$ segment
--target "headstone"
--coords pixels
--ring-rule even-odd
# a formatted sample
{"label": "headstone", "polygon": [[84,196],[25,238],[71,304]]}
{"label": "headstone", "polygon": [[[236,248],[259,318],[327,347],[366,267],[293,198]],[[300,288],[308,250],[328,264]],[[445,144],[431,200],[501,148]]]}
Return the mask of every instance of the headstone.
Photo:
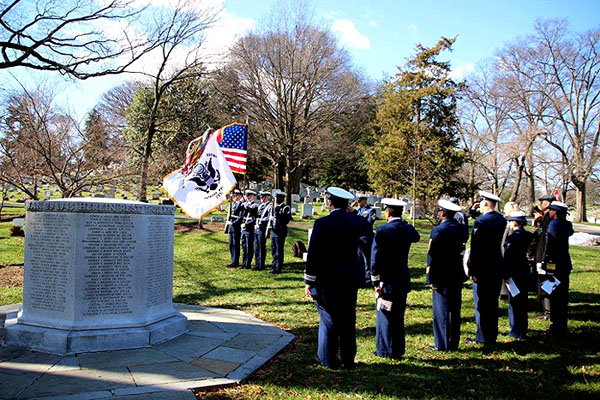
{"label": "headstone", "polygon": [[156,192],[155,191],[152,195],[152,200],[159,200],[160,198],[160,193]]}
{"label": "headstone", "polygon": [[290,205],[292,212],[292,213],[297,214],[298,212],[298,203],[294,202],[292,202],[291,207]]}
{"label": "headstone", "polygon": [[382,219],[382,211],[381,207],[373,207],[374,211],[375,210],[377,218],[380,219]]}
{"label": "headstone", "polygon": [[306,187],[302,186],[300,186],[299,193],[299,197],[305,197],[307,195],[307,191]]}
{"label": "headstone", "polygon": [[105,198],[105,195],[102,193],[95,193],[94,196],[96,198]]}
{"label": "headstone", "polygon": [[49,200],[52,196],[53,195],[53,191],[45,191],[45,200]]}
{"label": "headstone", "polygon": [[104,189],[102,185],[97,185],[96,188],[97,191],[103,191]]}
{"label": "headstone", "polygon": [[372,205],[377,202],[378,199],[377,196],[371,195],[369,195],[367,199],[367,203],[371,205]]}
{"label": "headstone", "polygon": [[13,222],[13,226],[22,227],[24,226],[25,220],[22,218],[14,218],[12,222]]}
{"label": "headstone", "polygon": [[225,221],[224,217],[220,216],[212,216],[211,218],[211,222],[223,222]]}
{"label": "headstone", "polygon": [[299,201],[300,203],[300,197],[302,197],[298,194],[292,194],[291,196],[292,202],[298,203]]}
{"label": "headstone", "polygon": [[27,230],[25,240],[25,268],[23,286],[23,309],[19,316],[6,322],[4,342],[55,354],[69,354],[146,347],[168,340],[187,331],[187,319],[175,310],[172,305],[173,241],[174,207],[110,199],[78,198],[46,201],[30,201],[26,205]]}
{"label": "headstone", "polygon": [[312,217],[312,203],[303,203],[302,206],[302,211],[301,218],[310,217],[308,218]]}

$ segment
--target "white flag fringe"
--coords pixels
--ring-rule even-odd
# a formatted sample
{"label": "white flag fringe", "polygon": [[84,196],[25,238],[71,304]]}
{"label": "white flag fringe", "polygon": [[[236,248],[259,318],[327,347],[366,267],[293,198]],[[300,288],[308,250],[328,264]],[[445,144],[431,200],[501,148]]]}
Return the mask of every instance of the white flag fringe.
{"label": "white flag fringe", "polygon": [[201,155],[191,168],[189,174],[183,174],[181,169],[174,171],[163,178],[163,187],[173,201],[191,218],[200,219],[216,209],[226,198],[229,193],[235,186],[236,180],[217,142],[215,134],[211,134],[205,146]]}

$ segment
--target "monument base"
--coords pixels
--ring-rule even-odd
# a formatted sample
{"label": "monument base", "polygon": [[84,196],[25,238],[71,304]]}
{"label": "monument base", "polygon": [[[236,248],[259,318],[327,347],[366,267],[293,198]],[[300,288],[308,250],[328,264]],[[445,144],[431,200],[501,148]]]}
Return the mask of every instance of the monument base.
{"label": "monument base", "polygon": [[80,353],[128,349],[148,347],[167,341],[187,332],[187,318],[180,313],[167,318],[142,327],[128,328],[100,329],[75,331],[19,324],[16,316],[5,321],[4,344],[10,344],[35,350],[60,355],[70,355]]}

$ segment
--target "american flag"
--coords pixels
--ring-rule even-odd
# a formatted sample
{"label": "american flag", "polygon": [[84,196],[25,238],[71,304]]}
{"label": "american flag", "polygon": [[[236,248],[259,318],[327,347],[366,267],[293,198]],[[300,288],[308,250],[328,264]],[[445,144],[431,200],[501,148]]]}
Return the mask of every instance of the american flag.
{"label": "american flag", "polygon": [[237,123],[234,123],[223,127],[218,131],[217,140],[226,159],[232,171],[241,174],[246,174],[247,152],[247,137],[248,129],[246,125]]}

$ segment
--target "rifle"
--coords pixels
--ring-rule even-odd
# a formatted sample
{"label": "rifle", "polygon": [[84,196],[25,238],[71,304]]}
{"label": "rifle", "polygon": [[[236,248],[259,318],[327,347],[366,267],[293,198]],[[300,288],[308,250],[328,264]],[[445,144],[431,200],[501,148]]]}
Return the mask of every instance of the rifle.
{"label": "rifle", "polygon": [[269,232],[272,228],[272,222],[273,214],[275,206],[275,199],[272,200],[271,208],[269,214],[269,219],[265,233],[266,240],[269,236]]}
{"label": "rifle", "polygon": [[232,199],[230,194],[229,201],[229,205],[227,214],[226,221],[224,229],[224,233],[227,234],[228,232],[228,228],[230,224],[230,218],[232,210]]}

